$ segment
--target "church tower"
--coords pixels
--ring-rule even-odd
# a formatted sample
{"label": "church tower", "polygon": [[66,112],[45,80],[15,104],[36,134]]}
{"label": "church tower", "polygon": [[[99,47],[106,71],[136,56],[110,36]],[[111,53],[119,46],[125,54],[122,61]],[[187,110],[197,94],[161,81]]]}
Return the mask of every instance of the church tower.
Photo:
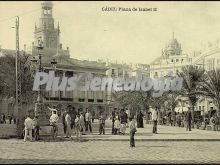
{"label": "church tower", "polygon": [[39,41],[43,41],[43,44],[44,48],[54,49],[58,49],[58,48],[60,45],[60,36],[59,23],[56,29],[54,26],[54,19],[52,15],[53,11],[53,3],[50,1],[45,1],[41,3],[42,13],[41,11],[41,16],[39,20],[39,26],[38,28],[35,24],[35,30],[34,34],[35,40],[35,45],[38,45]]}

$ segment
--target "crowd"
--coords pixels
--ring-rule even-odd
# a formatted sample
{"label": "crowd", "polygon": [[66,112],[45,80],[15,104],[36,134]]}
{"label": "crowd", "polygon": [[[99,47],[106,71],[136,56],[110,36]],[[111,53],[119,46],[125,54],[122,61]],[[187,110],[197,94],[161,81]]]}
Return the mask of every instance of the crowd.
{"label": "crowd", "polygon": [[[189,110],[185,112],[181,113],[177,112],[172,112],[167,115],[159,115],[159,111],[158,114],[158,124],[160,125],[164,125],[182,127],[189,127],[189,124],[191,128],[193,119],[192,111],[189,107]],[[208,125],[209,126],[210,125],[213,131],[217,131],[219,130],[219,126],[218,125],[220,124],[219,119],[216,112],[212,112],[212,113],[204,115],[194,115],[194,128],[206,130]]]}
{"label": "crowd", "polygon": [[[81,141],[82,139],[82,135],[83,135],[87,132],[93,133],[92,132],[92,124],[94,121],[95,116],[93,112],[92,112],[87,108],[86,107],[86,112],[83,112],[80,108],[77,112],[72,109],[72,107],[67,107],[63,114],[59,117],[57,111],[54,106],[53,108],[48,107],[48,109],[53,113],[50,117],[50,124],[53,128],[54,132],[54,137],[56,137],[58,132],[58,122],[61,116],[61,118],[63,126],[63,130],[65,135],[65,138],[72,138],[72,132],[74,132],[76,136],[76,139]],[[38,119],[38,115],[34,115],[36,116],[32,120],[30,115],[28,115],[24,123],[24,141],[26,141],[29,134],[30,141],[31,140],[32,142],[32,138],[34,135],[34,140],[39,140],[39,135],[40,125]],[[102,113],[104,112],[100,112],[98,116],[99,124],[99,134],[105,134],[105,124],[106,116]]]}
{"label": "crowd", "polygon": [[10,113],[7,117],[3,112],[0,116],[0,124],[7,124],[7,119],[10,125],[11,124],[13,123],[16,124],[16,118],[12,113],[10,116]]}
{"label": "crowd", "polygon": [[[82,135],[85,135],[87,133],[92,133],[93,129],[92,124],[94,122],[95,114],[87,108],[85,112],[80,109],[76,112],[77,111],[72,111],[71,107],[67,108],[61,116],[59,117],[55,108],[51,108],[47,107],[52,111],[52,115],[50,117],[50,124],[52,125],[57,137],[58,127],[58,122],[61,117],[63,126],[63,130],[66,138],[72,138],[72,134],[74,133],[76,137],[76,140],[81,141],[82,139]],[[110,116],[112,123],[112,135],[125,135],[127,127],[129,129],[130,139],[130,147],[135,147],[134,137],[137,130],[136,127],[137,124],[137,128],[144,128],[144,116],[142,112],[138,111],[137,115],[128,114],[124,109],[119,109],[115,108],[112,112]],[[183,113],[171,113],[167,115],[161,116],[158,108],[152,109],[150,117],[153,124],[152,133],[156,134],[158,133],[157,126],[158,124],[165,125],[181,127],[186,127],[186,131],[191,131],[193,120],[193,116],[191,108],[189,107],[187,112]],[[38,116],[35,116],[33,120],[29,116],[25,119],[24,140],[25,142],[29,134],[32,141],[32,133],[35,140],[39,140],[39,134],[40,126],[38,120]],[[219,121],[216,113],[211,114],[211,118],[205,117],[200,120],[197,120],[196,124],[201,122],[200,127],[205,127],[210,124],[213,125],[213,130],[218,130]],[[99,112],[98,116],[99,126],[99,135],[105,134],[105,123],[107,116],[103,112]]]}

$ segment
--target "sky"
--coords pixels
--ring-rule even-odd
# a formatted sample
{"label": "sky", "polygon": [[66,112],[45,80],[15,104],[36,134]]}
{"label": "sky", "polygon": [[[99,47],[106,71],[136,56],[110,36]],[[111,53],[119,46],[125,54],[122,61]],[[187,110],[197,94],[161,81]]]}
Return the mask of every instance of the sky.
{"label": "sky", "polygon": [[[55,19],[55,26],[59,21],[61,33],[61,40],[64,49],[69,46],[71,57],[78,59],[87,60],[109,59],[111,61],[131,63],[144,63],[148,64],[161,55],[161,51],[172,38],[173,31],[175,37],[182,46],[183,52],[190,54],[195,50],[202,49],[209,42],[214,42],[220,38],[220,2],[188,2],[184,1],[178,2],[125,1],[111,1],[95,1],[91,2],[81,1],[54,1],[53,16]],[[15,16],[20,15],[20,50],[25,43],[29,47],[34,40],[34,33],[35,22],[38,26],[38,22],[41,14],[41,1],[16,1],[6,2],[0,1],[0,42],[1,48],[8,49],[15,49],[15,29],[10,27],[15,26]],[[157,8],[157,11],[102,11],[103,7],[110,7],[138,8]]]}

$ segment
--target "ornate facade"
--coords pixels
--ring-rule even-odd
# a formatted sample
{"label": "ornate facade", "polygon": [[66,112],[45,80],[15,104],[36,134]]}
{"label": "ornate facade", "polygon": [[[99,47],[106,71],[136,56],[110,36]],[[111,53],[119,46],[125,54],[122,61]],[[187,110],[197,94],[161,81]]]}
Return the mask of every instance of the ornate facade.
{"label": "ornate facade", "polygon": [[[39,26],[35,25],[34,38],[34,42],[32,43],[32,47],[29,53],[36,57],[40,52],[42,55],[42,62],[43,68],[45,72],[49,72],[49,70],[55,70],[55,75],[62,78],[62,76],[71,77],[80,73],[89,72],[94,76],[105,76],[107,68],[105,63],[103,62],[78,60],[70,57],[70,52],[68,47],[65,49],[62,48],[62,43],[60,43],[60,29],[59,24],[55,27],[54,19],[52,15],[53,11],[53,3],[48,1],[41,3],[42,10],[40,19],[39,20]],[[55,92],[49,91],[51,92],[46,92],[44,102],[50,104],[50,106],[57,106],[58,109],[61,110],[65,109],[67,105],[72,105],[76,109],[80,109],[78,108],[84,109],[88,107],[93,110],[101,109],[99,110],[105,110],[106,106],[106,96],[105,92],[101,91],[64,91],[66,92],[59,91]],[[41,42],[43,42],[43,49],[38,52],[37,45]],[[51,62],[54,58],[57,62],[56,68],[52,67]]]}
{"label": "ornate facade", "polygon": [[162,50],[161,56],[153,61],[150,65],[150,77],[154,78],[155,77],[160,76],[164,76],[171,72],[172,72],[175,76],[176,72],[180,71],[180,70],[182,66],[191,64],[192,60],[187,54],[183,53],[181,46],[181,44],[174,38],[174,34],[173,37],[169,42],[165,48],[163,49]]}

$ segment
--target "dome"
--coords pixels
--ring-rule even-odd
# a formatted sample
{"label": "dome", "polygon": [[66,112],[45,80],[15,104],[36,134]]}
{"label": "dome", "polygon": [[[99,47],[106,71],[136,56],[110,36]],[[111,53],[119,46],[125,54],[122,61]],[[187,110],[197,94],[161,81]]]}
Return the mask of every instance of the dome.
{"label": "dome", "polygon": [[170,55],[177,55],[181,54],[181,46],[177,40],[173,37],[169,42],[166,48],[167,53]]}
{"label": "dome", "polygon": [[173,39],[169,41],[168,47],[178,47],[180,45],[176,39]]}

